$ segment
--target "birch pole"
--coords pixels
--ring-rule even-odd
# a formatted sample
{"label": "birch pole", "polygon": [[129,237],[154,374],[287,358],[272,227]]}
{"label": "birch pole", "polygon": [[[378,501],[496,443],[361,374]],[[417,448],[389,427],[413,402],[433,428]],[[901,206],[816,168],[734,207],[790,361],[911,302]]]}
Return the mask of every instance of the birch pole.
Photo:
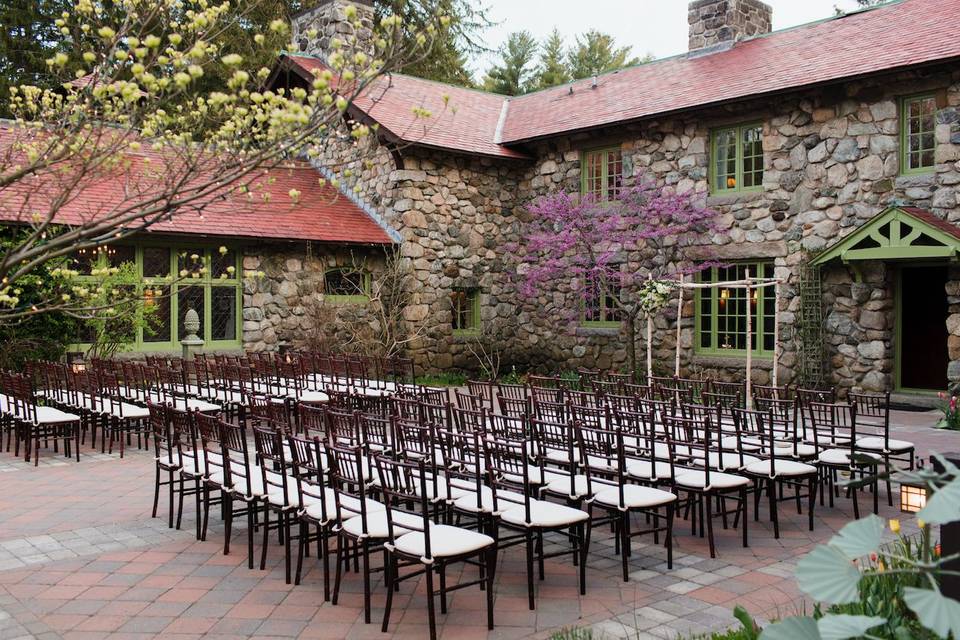
{"label": "birch pole", "polygon": [[780,350],[779,331],[780,309],[780,284],[778,280],[774,286],[774,322],[773,333],[774,347],[773,360],[772,383],[774,387],[778,386],[778,369]]}
{"label": "birch pole", "polygon": [[676,338],[675,361],[675,376],[680,377],[680,361],[681,339],[681,326],[684,291],[684,274],[681,273],[678,300],[677,317]]}
{"label": "birch pole", "polygon": [[746,379],[745,383],[746,401],[746,405],[748,409],[753,409],[752,396],[752,336],[753,332],[752,323],[752,317],[753,313],[752,304],[752,288],[750,284],[750,269],[748,265],[746,268],[746,279],[747,283],[746,288]]}

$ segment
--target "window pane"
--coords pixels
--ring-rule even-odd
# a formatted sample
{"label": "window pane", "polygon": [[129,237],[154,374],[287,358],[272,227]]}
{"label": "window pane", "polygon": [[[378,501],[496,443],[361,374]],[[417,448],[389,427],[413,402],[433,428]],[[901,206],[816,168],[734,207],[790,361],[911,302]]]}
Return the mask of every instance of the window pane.
{"label": "window pane", "polygon": [[183,249],[178,251],[178,276],[181,278],[186,278],[190,280],[195,280],[204,276],[205,272],[204,255],[204,251],[199,249]]}
{"label": "window pane", "polygon": [[204,338],[204,323],[205,319],[204,298],[204,288],[201,286],[180,285],[178,292],[178,340],[184,339],[187,334],[184,324],[185,315],[190,308],[197,312],[200,323],[200,327],[197,332],[197,336]]}
{"label": "window pane", "polygon": [[326,295],[338,296],[361,296],[366,295],[365,280],[364,274],[360,272],[344,269],[334,269],[326,272],[325,277],[325,287],[324,291]]}
{"label": "window pane", "polygon": [[171,249],[162,247],[145,247],[143,250],[143,277],[165,277],[170,275],[170,257]]}
{"label": "window pane", "polygon": [[211,271],[213,279],[234,279],[237,277],[236,270],[236,253],[228,249],[224,252],[217,248],[211,252]]}
{"label": "window pane", "polygon": [[474,330],[479,328],[478,319],[476,313],[476,306],[479,293],[476,289],[458,289],[451,292],[452,324],[453,330]]}
{"label": "window pane", "polygon": [[623,182],[622,153],[620,149],[614,149],[606,152],[607,182],[603,196],[605,200],[614,200],[619,197],[622,187]]}
{"label": "window pane", "polygon": [[[744,351],[747,347],[747,312],[752,316],[751,348],[763,352],[771,352],[773,348],[774,291],[772,287],[752,290],[748,300],[746,288],[727,287],[701,290],[700,316],[697,321],[701,333],[699,348],[706,349]],[[772,266],[766,263],[734,265],[704,272],[700,278],[702,282],[718,282],[744,280],[748,266],[751,277],[768,278],[773,272]],[[762,337],[761,345],[757,343],[757,335]]]}
{"label": "window pane", "polygon": [[594,282],[590,282],[585,285],[583,292],[584,296],[583,303],[583,320],[586,322],[596,322],[602,320],[601,311],[601,306],[599,290],[599,285]]}
{"label": "window pane", "polygon": [[212,286],[211,291],[211,340],[237,340],[237,288],[233,286]]}
{"label": "window pane", "polygon": [[762,127],[757,126],[743,129],[742,136],[743,162],[743,188],[761,187],[763,176]]}
{"label": "window pane", "polygon": [[936,110],[935,97],[926,97],[910,99],[905,102],[904,114],[906,119],[904,133],[906,139],[902,141],[906,152],[905,161],[907,170],[927,169],[934,167],[935,129],[935,114]]}
{"label": "window pane", "polygon": [[716,181],[715,190],[728,190],[737,188],[736,171],[736,149],[737,145],[736,134],[736,129],[721,130],[715,134],[715,173]]}
{"label": "window pane", "polygon": [[143,331],[143,342],[156,343],[163,343],[170,342],[172,333],[171,303],[169,296],[169,287],[147,287],[144,291],[144,305],[146,309],[153,309],[154,311],[146,316],[147,324]]}
{"label": "window pane", "polygon": [[109,246],[106,250],[110,266],[118,266],[125,263],[131,262],[135,262],[135,247],[131,246],[122,245],[118,246]]}

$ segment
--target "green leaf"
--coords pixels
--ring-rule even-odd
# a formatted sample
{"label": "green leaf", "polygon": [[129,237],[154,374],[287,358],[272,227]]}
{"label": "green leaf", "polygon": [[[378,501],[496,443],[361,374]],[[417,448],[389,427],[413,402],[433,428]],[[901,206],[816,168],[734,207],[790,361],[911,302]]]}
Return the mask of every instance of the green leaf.
{"label": "green leaf", "polygon": [[791,617],[783,620],[783,621],[772,624],[764,628],[759,640],[821,640],[817,623],[813,618],[807,617]]}
{"label": "green leaf", "polygon": [[858,586],[861,575],[850,559],[839,550],[831,546],[819,545],[798,562],[796,575],[800,589],[816,600],[834,604],[841,604],[859,601]]}
{"label": "green leaf", "polygon": [[822,640],[846,640],[850,638],[858,638],[862,636],[870,629],[886,622],[883,617],[839,614],[831,614],[823,617],[816,623]]}
{"label": "green leaf", "polygon": [[946,638],[951,631],[955,637],[960,637],[960,603],[944,596],[939,591],[907,587],[904,590],[904,600],[908,607],[916,614],[918,619],[923,626]]}
{"label": "green leaf", "polygon": [[918,512],[917,518],[929,524],[943,524],[960,520],[960,478],[957,478],[942,488],[934,492],[932,496],[929,496],[925,508]]}
{"label": "green leaf", "polygon": [[843,553],[850,560],[854,560],[868,555],[877,551],[880,545],[885,525],[884,520],[873,514],[865,518],[848,523],[827,544]]}
{"label": "green leaf", "polygon": [[737,605],[734,610],[734,616],[743,626],[747,640],[756,640],[758,636],[757,631],[757,625],[754,619],[744,607]]}

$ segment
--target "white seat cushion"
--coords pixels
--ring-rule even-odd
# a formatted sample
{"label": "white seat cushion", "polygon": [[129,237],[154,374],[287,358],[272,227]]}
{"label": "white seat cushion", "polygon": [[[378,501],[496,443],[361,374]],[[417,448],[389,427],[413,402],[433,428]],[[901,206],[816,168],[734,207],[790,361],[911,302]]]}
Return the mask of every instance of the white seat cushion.
{"label": "white seat cushion", "polygon": [[[497,489],[497,507],[500,512],[513,509],[524,504],[524,498],[523,494],[506,490]],[[478,502],[476,493],[467,491],[465,494],[455,500],[453,505],[457,508],[467,512],[474,513],[478,512]],[[485,513],[493,513],[494,508],[493,491],[488,486],[482,486],[480,493],[480,510]]]}
{"label": "white seat cushion", "polygon": [[[710,472],[710,488],[725,489],[738,488],[750,483],[749,479],[745,477],[727,473],[719,472]],[[677,471],[675,482],[678,487],[686,487],[698,489],[706,488],[706,482],[707,480],[705,471],[695,470],[685,470],[683,471]]]}
{"label": "white seat cushion", "polygon": [[[385,539],[389,537],[387,514],[382,504],[380,509],[375,511],[367,510],[367,537],[377,539]],[[417,530],[423,528],[423,520],[421,516],[395,510],[391,513],[394,525],[394,534],[399,537],[410,531],[407,527],[411,527]],[[364,534],[361,515],[346,520],[342,525],[343,531],[355,537],[360,537]]]}
{"label": "white seat cushion", "polygon": [[58,424],[79,421],[80,417],[76,415],[62,411],[52,407],[38,406],[36,409],[36,420],[38,424]]}
{"label": "white seat cushion", "polygon": [[523,505],[504,512],[500,517],[503,522],[519,526],[541,528],[555,528],[576,525],[588,519],[590,514],[581,510],[540,500],[530,500],[530,522],[526,521],[526,511]]}
{"label": "white seat cushion", "polygon": [[[336,496],[334,490],[330,488],[325,488],[323,501],[325,502],[327,517],[324,521],[324,505],[319,498],[307,496],[304,511],[308,516],[325,524],[337,518]],[[357,516],[361,509],[359,498],[340,493],[340,503],[345,519],[351,519]],[[379,512],[384,510],[383,504],[367,497],[364,501],[364,505],[368,514]]]}
{"label": "white seat cushion", "polygon": [[[850,465],[850,449],[829,449],[824,451],[819,455],[818,460],[822,463],[833,465]],[[882,459],[878,454],[863,451],[863,455],[876,459]]]}
{"label": "white seat cushion", "polygon": [[737,436],[725,436],[721,438],[721,449],[736,451],[740,447],[744,451],[758,451],[761,447],[760,443],[757,438],[748,436],[742,436],[738,438]]}
{"label": "white seat cushion", "polygon": [[757,460],[745,466],[743,470],[748,473],[766,477],[815,475],[818,471],[814,466],[796,461],[779,458],[774,458],[773,474],[771,474],[771,460]]}
{"label": "white seat cushion", "polygon": [[[434,524],[429,528],[431,557],[454,557],[469,554],[491,546],[495,543],[492,537],[470,530],[452,526]],[[397,538],[395,542],[396,551],[412,556],[421,557],[425,556],[425,536],[423,532],[418,531],[405,534]]]}
{"label": "white seat cushion", "polygon": [[[728,470],[736,471],[741,469],[741,463],[744,467],[759,460],[757,457],[744,454],[741,459],[740,453],[732,452],[718,452],[712,451],[708,453],[708,458],[711,469]],[[695,464],[702,466],[703,460],[700,458],[695,460]]]}
{"label": "white seat cushion", "polygon": [[654,481],[662,479],[670,479],[671,475],[671,468],[669,462],[657,461],[652,462],[645,460],[641,460],[632,463],[627,466],[627,473],[631,476],[638,479],[650,481]]}
{"label": "white seat cushion", "polygon": [[[859,448],[874,451],[884,451],[885,447],[884,438],[879,436],[859,438],[855,445]],[[914,449],[914,444],[908,441],[893,439],[889,439],[886,444],[887,450],[891,452],[905,452]]]}
{"label": "white seat cushion", "polygon": [[[623,506],[627,508],[645,508],[665,505],[675,501],[678,497],[670,492],[654,488],[628,484],[623,486]],[[592,502],[605,506],[620,507],[620,491],[618,487],[610,487],[596,493]]]}
{"label": "white seat cushion", "polygon": [[[577,499],[584,497],[588,495],[588,480],[586,475],[579,474],[573,477],[573,494],[571,494],[571,480],[568,474],[547,471],[545,474],[546,484],[546,489],[548,492]],[[606,485],[596,485],[599,487]]]}
{"label": "white seat cushion", "polygon": [[779,442],[775,444],[774,451],[776,456],[787,456],[792,457],[795,455],[802,458],[811,458],[817,456],[817,449],[814,445],[801,443],[796,444],[783,442]]}

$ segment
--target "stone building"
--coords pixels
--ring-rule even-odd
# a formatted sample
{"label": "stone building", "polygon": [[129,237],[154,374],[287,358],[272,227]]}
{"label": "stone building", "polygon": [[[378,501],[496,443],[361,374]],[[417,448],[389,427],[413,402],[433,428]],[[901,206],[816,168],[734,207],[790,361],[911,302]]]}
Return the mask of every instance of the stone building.
{"label": "stone building", "polygon": [[[292,232],[267,223],[257,238],[234,233],[238,266],[263,274],[237,281],[237,335],[225,348],[271,349],[308,344],[319,333],[316,304],[325,305],[333,317],[364,314],[364,300],[384,263],[382,247],[393,245],[413,272],[403,314],[418,336],[407,348],[422,370],[476,369],[478,345],[497,350],[504,363],[556,369],[623,367],[627,358],[621,327],[600,304],[591,316],[570,320],[583,305],[582,294],[565,285],[531,300],[519,295],[506,247],[518,241],[529,218],[525,206],[538,196],[562,190],[612,198],[640,178],[686,194],[716,212],[718,230],[709,245],[688,251],[688,260],[713,258],[726,265],[703,271],[700,278],[721,280],[746,273],[782,279],[780,381],[823,380],[845,389],[929,391],[960,381],[960,268],[955,265],[960,238],[960,128],[960,0],[904,0],[773,33],[771,8],[758,0],[695,0],[689,4],[689,53],[521,96],[506,97],[392,73],[350,105],[351,118],[378,124],[379,146],[362,155],[349,145],[329,147],[315,163],[317,171],[345,176],[339,210],[303,195],[316,223],[304,222]],[[731,377],[743,372],[747,313],[753,314],[757,382],[769,379],[773,341],[773,297],[747,300],[739,291],[707,290],[686,304],[679,319],[674,306],[655,319],[654,352],[663,372],[671,368],[679,321],[683,371]],[[327,0],[294,20],[294,40],[300,52],[282,55],[269,81],[274,88],[312,83],[332,38],[354,35],[343,0]],[[368,42],[374,13],[370,0],[353,0],[361,19],[358,40]],[[347,215],[366,231],[328,234]],[[646,273],[641,256],[627,255],[621,268]],[[359,259],[370,267],[359,275],[349,268]]]}
{"label": "stone building", "polygon": [[[475,362],[470,345],[479,330],[495,341],[505,361],[557,368],[623,366],[626,356],[620,327],[611,317],[586,318],[572,327],[568,312],[581,304],[580,295],[565,286],[529,301],[517,293],[505,247],[518,240],[528,216],[524,206],[537,196],[561,190],[611,197],[640,177],[694,196],[717,213],[719,231],[708,246],[688,258],[713,256],[729,266],[703,272],[700,277],[722,279],[745,272],[785,279],[780,312],[781,380],[819,377],[843,388],[918,390],[940,389],[960,380],[960,271],[953,266],[960,237],[953,224],[960,220],[960,41],[951,35],[960,24],[958,1],[904,0],[771,34],[772,9],[759,0],[696,0],[689,5],[689,53],[518,97],[498,96],[394,74],[374,100],[361,97],[352,105],[354,118],[379,123],[384,145],[373,162],[362,167],[349,150],[331,150],[322,162],[333,171],[353,168],[361,199],[401,236],[400,248],[417,274],[406,318],[428,326],[411,351],[424,368],[471,367]],[[773,296],[747,302],[736,290],[714,290],[688,302],[680,319],[684,371],[730,376],[743,371],[747,308],[753,313],[760,382],[768,379],[773,346]],[[277,87],[306,82],[323,66],[324,40],[336,31],[342,0],[332,0],[298,19],[295,29],[300,52],[283,56],[272,79]],[[671,364],[676,337],[676,310],[656,318],[655,352],[659,361]],[[409,111],[412,104],[432,111],[429,125],[419,124]],[[622,268],[645,271],[642,261],[628,255]],[[360,0],[360,13],[372,16],[371,6]],[[464,321],[463,304],[477,311]],[[320,26],[312,41],[306,31]]]}

